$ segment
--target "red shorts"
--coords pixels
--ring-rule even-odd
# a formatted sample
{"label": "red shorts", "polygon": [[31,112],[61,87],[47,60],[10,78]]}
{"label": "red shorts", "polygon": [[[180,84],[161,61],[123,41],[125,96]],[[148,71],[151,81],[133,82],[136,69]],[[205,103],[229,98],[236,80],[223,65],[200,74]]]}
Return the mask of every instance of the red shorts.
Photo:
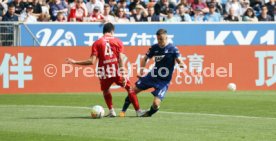
{"label": "red shorts", "polygon": [[119,77],[115,77],[104,79],[100,79],[101,90],[104,91],[109,89],[113,83],[115,83],[120,86],[126,88],[126,87],[130,87],[131,85],[130,81],[127,79],[126,81],[126,85],[123,85],[123,78],[118,76]]}

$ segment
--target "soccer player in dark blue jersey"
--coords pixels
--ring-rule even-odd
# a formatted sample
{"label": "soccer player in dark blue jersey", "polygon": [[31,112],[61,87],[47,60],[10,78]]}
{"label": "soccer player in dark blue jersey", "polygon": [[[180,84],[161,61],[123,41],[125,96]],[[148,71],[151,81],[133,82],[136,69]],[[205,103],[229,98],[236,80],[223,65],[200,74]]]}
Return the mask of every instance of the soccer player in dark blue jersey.
{"label": "soccer player in dark blue jersey", "polygon": [[[179,63],[180,68],[184,69],[185,67],[184,63],[183,62],[180,58],[180,54],[178,48],[172,44],[168,43],[167,36],[167,31],[164,29],[159,29],[156,34],[158,42],[157,44],[152,45],[148,52],[147,52],[145,57],[142,59],[141,63],[141,67],[140,71],[138,75],[140,79],[136,82],[136,86],[134,88],[135,93],[137,94],[142,91],[150,88],[154,88],[155,89],[152,93],[154,97],[153,103],[149,110],[145,112],[143,116],[145,117],[149,117],[151,116],[158,111],[162,100],[164,98],[169,86],[172,76],[174,70],[175,62]],[[144,77],[145,69],[144,69],[146,65],[147,60],[152,58],[154,57],[155,59],[155,65],[151,71],[145,76]],[[128,97],[126,97],[124,105],[121,112],[120,111],[120,116],[123,117],[125,116],[125,113],[131,102],[130,101]]]}

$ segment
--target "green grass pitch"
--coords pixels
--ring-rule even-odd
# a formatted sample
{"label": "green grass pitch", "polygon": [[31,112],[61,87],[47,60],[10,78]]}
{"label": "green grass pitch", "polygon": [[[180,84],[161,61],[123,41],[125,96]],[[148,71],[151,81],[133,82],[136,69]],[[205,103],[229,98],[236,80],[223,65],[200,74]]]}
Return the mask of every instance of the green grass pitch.
{"label": "green grass pitch", "polygon": [[[117,141],[121,140],[126,141],[276,141],[276,91],[240,91],[236,92],[169,92],[162,104],[160,110],[157,114],[150,118],[139,118],[135,116],[132,106],[127,113],[127,117],[123,118],[114,118],[92,119],[91,120],[89,106],[98,105],[106,106],[101,94],[70,94],[12,95],[0,95],[0,141]],[[153,98],[151,94],[147,93],[142,93],[138,95],[140,104],[143,109],[147,109],[151,104]],[[113,93],[113,99],[114,105],[118,113],[123,103],[126,93]]]}

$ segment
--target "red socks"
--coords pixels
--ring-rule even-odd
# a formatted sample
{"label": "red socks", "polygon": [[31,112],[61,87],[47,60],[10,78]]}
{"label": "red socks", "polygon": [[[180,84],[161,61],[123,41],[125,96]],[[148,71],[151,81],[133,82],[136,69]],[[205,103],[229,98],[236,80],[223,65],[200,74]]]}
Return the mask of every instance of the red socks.
{"label": "red socks", "polygon": [[[138,99],[134,90],[133,90],[129,87],[126,88],[126,89],[128,93],[128,96],[130,101],[133,105],[133,106],[136,111],[140,110],[140,108],[139,104]],[[108,108],[111,109],[113,108],[112,99],[112,97],[110,91],[105,91],[103,92],[104,98]]]}
{"label": "red socks", "polygon": [[113,108],[112,99],[112,97],[110,91],[105,91],[104,93],[103,91],[104,98],[108,108],[111,109]]}
{"label": "red socks", "polygon": [[140,108],[137,96],[135,92],[133,91],[135,90],[130,89],[126,90],[128,91],[128,95],[129,99],[133,105],[133,106],[136,111],[139,110],[140,110]]}

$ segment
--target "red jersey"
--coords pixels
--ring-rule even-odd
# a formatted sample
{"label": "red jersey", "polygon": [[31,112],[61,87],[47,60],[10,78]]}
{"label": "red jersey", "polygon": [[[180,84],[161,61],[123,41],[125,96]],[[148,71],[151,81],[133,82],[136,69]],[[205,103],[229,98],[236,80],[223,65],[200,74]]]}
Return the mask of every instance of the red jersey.
{"label": "red jersey", "polygon": [[76,21],[81,22],[82,22],[84,17],[86,17],[85,10],[83,7],[76,8],[78,7],[73,7],[72,9],[71,7],[70,13],[68,17],[68,21],[70,22],[72,18],[76,18]]}
{"label": "red jersey", "polygon": [[104,16],[100,14],[98,15],[92,14],[91,17],[91,21],[94,22],[98,20],[104,20]]}
{"label": "red jersey", "polygon": [[104,79],[112,77],[116,77],[118,73],[119,63],[119,54],[123,52],[123,48],[124,48],[122,43],[119,39],[109,35],[105,35],[96,41],[92,46],[92,51],[91,56],[94,55],[99,59],[98,66],[98,72],[100,79]]}

